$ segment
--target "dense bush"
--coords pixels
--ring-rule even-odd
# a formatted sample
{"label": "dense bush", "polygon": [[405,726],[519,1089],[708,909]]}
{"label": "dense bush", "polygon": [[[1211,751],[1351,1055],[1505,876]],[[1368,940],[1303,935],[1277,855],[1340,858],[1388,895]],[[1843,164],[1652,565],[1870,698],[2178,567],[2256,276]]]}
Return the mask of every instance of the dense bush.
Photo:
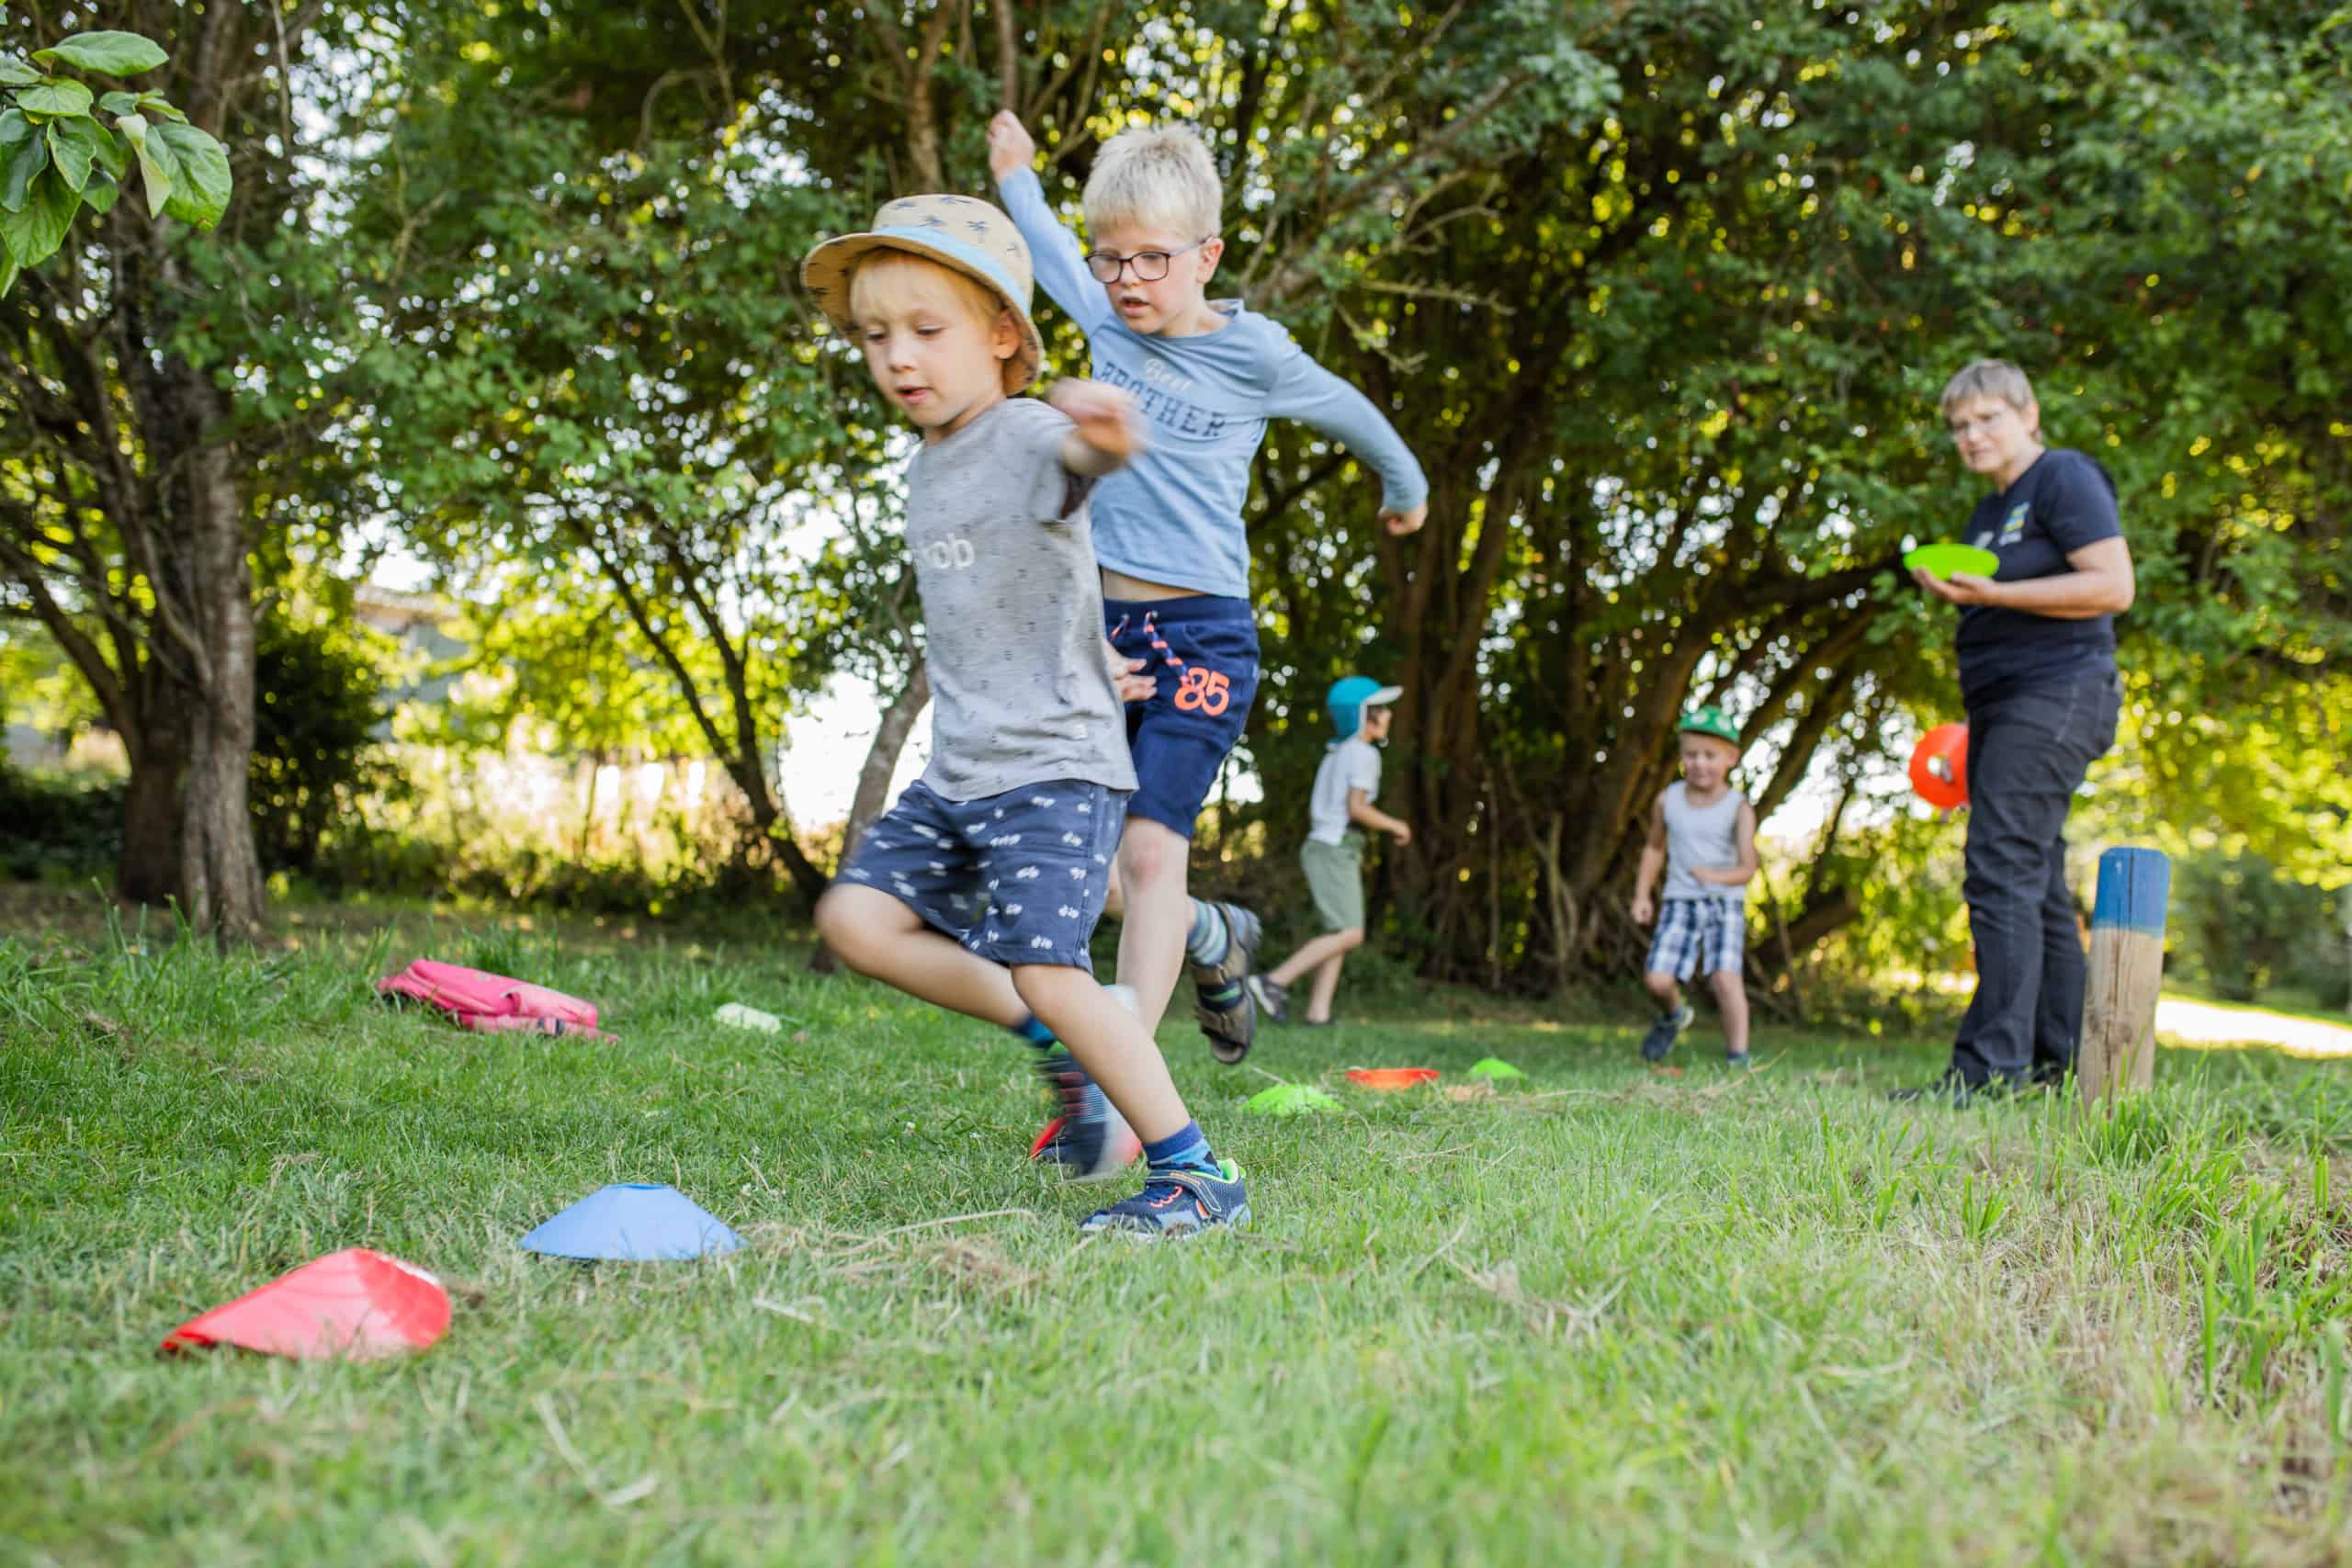
{"label": "dense bush", "polygon": [[121,849],[125,798],[124,785],[113,781],[98,783],[28,773],[13,768],[0,757],[0,821],[7,825],[0,839],[0,873],[14,879],[67,881],[110,875]]}
{"label": "dense bush", "polygon": [[2176,949],[2188,972],[2225,999],[2250,1002],[2281,984],[2318,993],[2324,1006],[2343,1007],[2349,977],[2339,895],[2280,874],[2266,858],[2253,852],[2227,853],[2215,849],[2183,857],[2175,869]]}
{"label": "dense bush", "polygon": [[250,806],[264,868],[335,882],[321,851],[330,832],[359,830],[358,798],[364,794],[397,791],[401,776],[373,742],[388,717],[381,656],[345,623],[307,624],[272,614],[257,625],[255,736],[250,773]]}

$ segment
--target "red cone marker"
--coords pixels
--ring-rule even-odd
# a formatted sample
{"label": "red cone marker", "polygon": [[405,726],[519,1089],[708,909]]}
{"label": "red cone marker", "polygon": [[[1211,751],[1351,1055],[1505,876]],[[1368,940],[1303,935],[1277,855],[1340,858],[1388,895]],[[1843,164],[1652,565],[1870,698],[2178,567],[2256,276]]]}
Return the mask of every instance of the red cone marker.
{"label": "red cone marker", "polygon": [[368,1359],[429,1347],[444,1334],[452,1316],[448,1295],[433,1274],[367,1248],[350,1248],[326,1255],[178,1327],[162,1344],[165,1351],[223,1344],[295,1358]]}

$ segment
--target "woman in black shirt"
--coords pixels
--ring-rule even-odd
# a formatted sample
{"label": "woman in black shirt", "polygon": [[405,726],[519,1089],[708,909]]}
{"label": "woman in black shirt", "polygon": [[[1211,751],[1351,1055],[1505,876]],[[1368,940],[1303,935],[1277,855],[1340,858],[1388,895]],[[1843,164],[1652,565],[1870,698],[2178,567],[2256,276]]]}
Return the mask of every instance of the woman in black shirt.
{"label": "woman in black shirt", "polygon": [[1943,1080],[1898,1098],[1937,1093],[1963,1102],[1976,1093],[2062,1077],[2074,1065],[2086,981],[2086,959],[2065,876],[2064,829],[2071,803],[2091,763],[2112,745],[2120,700],[2112,616],[2131,607],[2136,591],[2131,553],[2120,529],[2114,484],[2098,461],[2077,450],[2044,448],[2038,405],[2025,374],[2007,361],[1979,360],[1964,367],[1945,388],[1941,408],[1962,462],[1996,487],[1973,511],[1963,539],[1999,558],[1993,575],[1912,573],[1923,591],[1960,608],[1957,645],[1962,694],[1969,725],[1965,895],[1979,979]]}

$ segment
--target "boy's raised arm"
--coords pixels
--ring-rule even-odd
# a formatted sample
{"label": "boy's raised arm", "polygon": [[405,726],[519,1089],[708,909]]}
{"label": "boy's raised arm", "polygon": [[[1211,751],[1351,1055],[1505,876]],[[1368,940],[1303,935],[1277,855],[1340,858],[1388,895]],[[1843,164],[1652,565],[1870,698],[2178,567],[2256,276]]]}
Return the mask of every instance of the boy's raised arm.
{"label": "boy's raised arm", "polygon": [[1075,234],[1057,218],[1047,204],[1034,168],[1035,142],[1013,112],[1001,110],[989,126],[989,163],[1003,205],[1030,250],[1036,282],[1063,311],[1089,331],[1109,315],[1111,308],[1102,286],[1092,278]]}
{"label": "boy's raised arm", "polygon": [[1070,473],[1098,479],[1120,468],[1141,450],[1146,443],[1132,398],[1120,389],[1085,379],[1066,379],[1054,384],[1046,400],[1077,426],[1064,438],[1059,452],[1062,464]]}
{"label": "boy's raised arm", "polygon": [[1286,340],[1278,355],[1268,400],[1270,415],[1297,420],[1344,444],[1360,459],[1383,478],[1382,517],[1395,535],[1418,530],[1426,513],[1428,485],[1419,465],[1386,418],[1365,394],[1316,363],[1295,341]]}

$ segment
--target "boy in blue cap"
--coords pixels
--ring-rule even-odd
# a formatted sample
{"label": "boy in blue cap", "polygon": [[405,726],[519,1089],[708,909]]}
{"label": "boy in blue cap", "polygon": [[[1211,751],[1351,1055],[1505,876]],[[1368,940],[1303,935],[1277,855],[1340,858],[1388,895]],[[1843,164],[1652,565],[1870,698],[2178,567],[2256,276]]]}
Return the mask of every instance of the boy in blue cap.
{"label": "boy in blue cap", "polygon": [[1326,704],[1337,737],[1319,767],[1310,802],[1310,832],[1301,850],[1301,864],[1325,931],[1270,973],[1250,975],[1247,982],[1260,1010],[1278,1022],[1288,1022],[1288,990],[1303,974],[1315,976],[1303,1022],[1328,1025],[1344,956],[1363,942],[1366,926],[1362,866],[1365,828],[1392,834],[1400,845],[1410,843],[1410,826],[1374,807],[1382,771],[1378,747],[1385,744],[1393,719],[1392,705],[1403,689],[1353,674],[1333,683]]}
{"label": "boy in blue cap", "polygon": [[906,470],[905,532],[925,619],[934,714],[930,765],[857,844],[816,909],[820,934],[844,964],[919,998],[1001,1025],[1036,1048],[1039,1067],[1063,1097],[1062,1162],[1080,1179],[1118,1177],[1139,1145],[1150,1167],[1142,1192],[1093,1213],[1083,1227],[1159,1238],[1245,1223],[1250,1215],[1240,1170],[1213,1156],[1142,1020],[1094,980],[1088,944],[1107,897],[1125,806],[1136,787],[1118,686],[1105,661],[1089,509],[1093,486],[1144,447],[1132,399],[1088,381],[1062,382],[1046,401],[1023,396],[1040,368],[1027,247],[1004,214],[980,200],[934,194],[885,204],[871,231],[827,240],[803,261],[802,277],[834,326],[860,347],[874,381],[923,436]]}
{"label": "boy in blue cap", "polygon": [[1381,519],[1392,535],[1415,531],[1426,516],[1427,483],[1412,455],[1372,400],[1315,363],[1276,321],[1204,292],[1223,254],[1220,177],[1203,137],[1187,124],[1128,129],[1109,139],[1093,160],[1083,197],[1090,251],[1054,215],[1034,170],[1035,142],[1009,110],[989,126],[989,161],[1003,203],[1035,254],[1039,286],[1084,332],[1095,378],[1133,393],[1150,431],[1151,447],[1098,490],[1093,518],[1109,634],[1117,649],[1157,680],[1155,694],[1127,709],[1128,735],[1139,779],[1118,853],[1123,915],[1118,978],[1136,987],[1146,1021],[1156,1023],[1187,960],[1196,987],[1196,1017],[1219,1061],[1238,1063],[1254,1037],[1253,993],[1245,987],[1261,927],[1248,910],[1189,897],[1185,884],[1194,820],[1243,728],[1259,681],[1260,650],[1249,586],[1250,546],[1241,512],[1269,419],[1296,419],[1344,446],[1382,480]]}
{"label": "boy in blue cap", "polygon": [[[1726,1037],[1726,1064],[1736,1068],[1748,1066],[1748,1015],[1743,978],[1747,886],[1758,872],[1754,807],[1727,777],[1740,757],[1739,732],[1718,706],[1703,705],[1686,713],[1679,727],[1679,747],[1683,778],[1664,789],[1653,805],[1648,838],[1641,853],[1631,912],[1636,924],[1657,924],[1645,963],[1645,985],[1662,1010],[1641,1043],[1642,1054],[1649,1062],[1662,1060],[1695,1016],[1681,993],[1680,983],[1702,973],[1716,1000]],[[1654,903],[1651,892],[1665,871],[1663,900]]]}

